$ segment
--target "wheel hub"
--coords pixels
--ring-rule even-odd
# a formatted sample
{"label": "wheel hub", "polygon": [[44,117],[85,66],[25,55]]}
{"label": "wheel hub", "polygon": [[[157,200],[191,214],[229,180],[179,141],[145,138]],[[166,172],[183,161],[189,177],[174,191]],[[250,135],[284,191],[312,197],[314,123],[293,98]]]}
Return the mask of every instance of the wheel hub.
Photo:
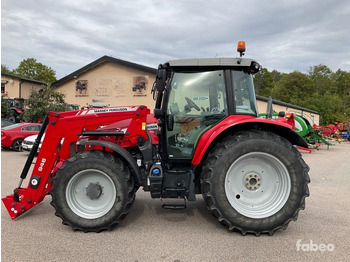
{"label": "wheel hub", "polygon": [[97,182],[98,183],[93,183],[91,182],[86,188],[86,194],[90,199],[95,200],[93,199],[97,199],[101,196],[102,192],[102,188],[101,185]]}
{"label": "wheel hub", "polygon": [[245,184],[247,189],[252,190],[258,190],[260,188],[261,184],[261,176],[260,178],[259,174],[253,173],[248,173],[245,177]]}

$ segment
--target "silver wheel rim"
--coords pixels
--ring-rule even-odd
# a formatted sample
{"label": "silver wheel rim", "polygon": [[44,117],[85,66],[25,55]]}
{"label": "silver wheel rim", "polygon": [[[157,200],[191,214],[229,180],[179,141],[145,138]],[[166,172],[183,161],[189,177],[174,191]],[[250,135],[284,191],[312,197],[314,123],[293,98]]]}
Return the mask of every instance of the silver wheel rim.
{"label": "silver wheel rim", "polygon": [[22,149],[22,141],[18,140],[14,142],[13,150],[17,151],[21,151]]}
{"label": "silver wheel rim", "polygon": [[105,173],[99,170],[93,169],[88,169],[79,172],[72,177],[67,186],[66,191],[66,197],[67,203],[71,210],[77,215],[83,218],[89,219],[93,219],[101,217],[110,211],[114,204],[116,199],[116,191],[115,186],[111,178]]}
{"label": "silver wheel rim", "polygon": [[250,218],[265,218],[275,214],[285,205],[289,197],[291,189],[291,182],[288,170],[282,162],[271,154],[260,152],[253,152],[242,156],[235,161],[230,167],[226,175],[225,182],[225,190],[227,198],[232,207],[238,212],[243,215]]}

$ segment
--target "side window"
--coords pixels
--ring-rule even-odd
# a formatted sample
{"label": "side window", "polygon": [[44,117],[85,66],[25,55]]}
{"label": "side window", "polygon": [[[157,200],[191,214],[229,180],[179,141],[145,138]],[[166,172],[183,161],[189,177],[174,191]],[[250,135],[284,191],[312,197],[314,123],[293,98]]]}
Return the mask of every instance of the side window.
{"label": "side window", "polygon": [[197,72],[193,73],[179,72],[174,73],[170,89],[167,112],[174,120],[173,130],[167,132],[168,158],[191,158],[195,147],[201,135],[208,129],[223,118],[227,116],[227,108],[224,75],[221,69],[216,71]]}
{"label": "side window", "polygon": [[236,110],[236,113],[241,114],[252,114],[257,115],[257,111],[256,100],[252,75],[241,71],[236,71],[232,70],[232,78],[234,90]]}
{"label": "side window", "polygon": [[33,125],[31,126],[27,126],[22,128],[21,130],[24,131],[32,131],[30,132],[36,131],[40,131],[40,126],[38,125]]}

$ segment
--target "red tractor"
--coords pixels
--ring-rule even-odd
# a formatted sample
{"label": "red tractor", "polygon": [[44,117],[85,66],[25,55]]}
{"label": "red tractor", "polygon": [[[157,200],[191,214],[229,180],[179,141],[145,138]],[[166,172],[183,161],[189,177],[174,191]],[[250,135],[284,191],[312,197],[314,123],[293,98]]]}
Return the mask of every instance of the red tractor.
{"label": "red tractor", "polygon": [[[271,235],[278,229],[285,229],[291,220],[297,220],[298,211],[305,208],[305,197],[309,196],[308,184],[310,180],[308,174],[309,168],[302,158],[296,146],[307,147],[306,142],[285,123],[267,119],[257,118],[257,108],[252,76],[262,68],[255,60],[240,58],[191,59],[171,61],[159,66],[155,83],[152,89],[155,100],[154,114],[145,106],[131,106],[90,109],[58,113],[52,112],[48,114],[21,175],[21,180],[14,193],[2,199],[13,220],[42,201],[47,194],[52,196],[52,205],[63,222],[76,230],[99,232],[113,228],[127,215],[134,201],[136,191],[141,187],[150,193],[152,198],[176,199],[182,203],[164,203],[163,208],[177,209],[186,208],[186,201],[196,201],[196,194],[202,194],[209,210],[228,230],[256,234],[267,233]],[[45,131],[45,136],[27,187],[22,187],[22,182],[26,177],[39,143]]]}

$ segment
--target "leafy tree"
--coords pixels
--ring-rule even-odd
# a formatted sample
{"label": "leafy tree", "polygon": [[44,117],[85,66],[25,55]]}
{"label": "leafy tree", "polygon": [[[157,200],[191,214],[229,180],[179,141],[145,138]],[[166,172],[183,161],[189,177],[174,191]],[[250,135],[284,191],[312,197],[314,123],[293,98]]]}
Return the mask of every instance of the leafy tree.
{"label": "leafy tree", "polygon": [[[289,103],[317,111],[320,113],[320,124],[324,125],[341,121],[348,124],[350,120],[350,73],[339,70],[334,74],[326,65],[316,65],[318,66],[310,67],[309,74],[305,74],[298,72],[294,72],[287,74],[283,74],[278,81],[274,83],[274,87],[272,91],[272,96],[276,99]],[[278,76],[276,72],[271,73],[274,77]]]}
{"label": "leafy tree", "polygon": [[342,99],[338,95],[334,95],[329,92],[322,95],[318,93],[313,94],[302,102],[301,106],[314,110],[318,111],[320,114],[320,124],[325,125],[339,121],[346,121],[342,104]]}
{"label": "leafy tree", "polygon": [[332,75],[336,86],[337,92],[337,94],[341,96],[342,97],[349,95],[350,95],[350,72],[343,71],[339,69]]}
{"label": "leafy tree", "polygon": [[11,74],[11,70],[5,65],[1,64],[1,73],[10,74]]}
{"label": "leafy tree", "polygon": [[280,100],[284,102],[291,103],[302,106],[304,100],[308,97],[315,93],[315,86],[312,80],[306,75],[297,71],[288,74],[284,74],[281,78],[275,85],[272,91],[272,95],[275,99]]}
{"label": "leafy tree", "polygon": [[320,94],[325,94],[328,90],[331,94],[335,94],[337,90],[335,86],[334,81],[332,81],[332,71],[326,66],[321,64],[310,68],[309,73],[311,79],[314,83],[316,87],[316,91]]}
{"label": "leafy tree", "polygon": [[29,98],[25,102],[25,106],[30,108],[24,111],[23,116],[24,121],[29,122],[37,122],[42,119],[46,116],[47,112],[51,111],[60,112],[69,110],[68,104],[65,103],[64,96],[63,94],[58,92],[47,86],[44,86],[40,91],[33,90],[31,93]]}
{"label": "leafy tree", "polygon": [[6,118],[7,116],[11,114],[10,105],[9,101],[6,99],[1,95],[1,116],[2,118]]}
{"label": "leafy tree", "polygon": [[273,78],[273,82],[275,83],[279,81],[281,78],[283,74],[275,70],[271,71],[271,74]]}
{"label": "leafy tree", "polygon": [[45,82],[49,84],[54,82],[57,80],[55,76],[55,71],[51,68],[39,62],[37,62],[37,60],[33,58],[28,58],[23,60],[22,60],[19,65],[13,72],[15,75],[26,78]]}
{"label": "leafy tree", "polygon": [[273,86],[273,77],[271,73],[265,68],[263,68],[259,73],[254,76],[254,83],[255,89],[257,94],[260,95],[267,97],[268,97],[272,94],[271,93]]}
{"label": "leafy tree", "polygon": [[336,86],[337,94],[342,100],[342,104],[343,106],[342,110],[338,115],[338,120],[336,121],[341,121],[348,125],[350,128],[350,72],[343,71],[339,69],[332,75]]}

